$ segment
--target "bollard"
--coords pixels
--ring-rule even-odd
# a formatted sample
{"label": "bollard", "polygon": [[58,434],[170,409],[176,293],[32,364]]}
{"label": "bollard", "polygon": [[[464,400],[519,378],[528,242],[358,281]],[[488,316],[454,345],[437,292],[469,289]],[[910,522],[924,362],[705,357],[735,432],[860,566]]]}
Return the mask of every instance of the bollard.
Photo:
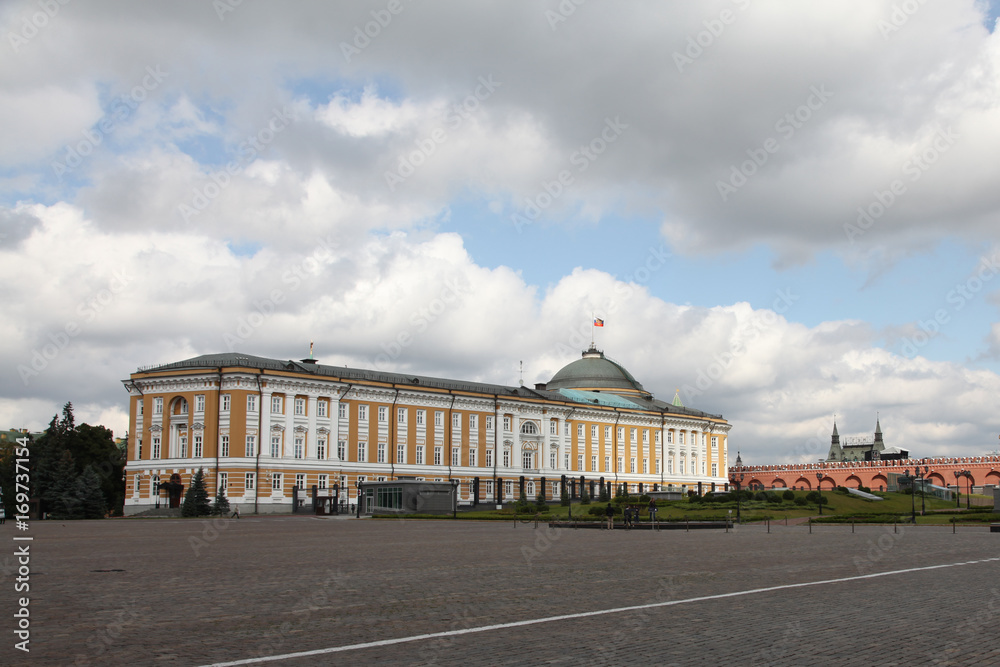
{"label": "bollard", "polygon": [[855,523],[853,517],[852,519],[852,534],[856,533],[855,532]]}
{"label": "bollard", "polygon": [[955,518],[952,518],[953,528],[953,534],[957,533],[956,532],[957,520],[956,522]]}
{"label": "bollard", "polygon": [[689,532],[689,521],[686,519],[685,518],[686,532]]}
{"label": "bollard", "polygon": [[896,521],[894,519],[894,533],[898,533]]}
{"label": "bollard", "polygon": [[809,534],[812,534],[812,523],[811,516],[808,521],[809,529]]}
{"label": "bollard", "polygon": [[767,528],[767,532],[769,535],[770,531],[770,524],[769,519],[766,520]]}

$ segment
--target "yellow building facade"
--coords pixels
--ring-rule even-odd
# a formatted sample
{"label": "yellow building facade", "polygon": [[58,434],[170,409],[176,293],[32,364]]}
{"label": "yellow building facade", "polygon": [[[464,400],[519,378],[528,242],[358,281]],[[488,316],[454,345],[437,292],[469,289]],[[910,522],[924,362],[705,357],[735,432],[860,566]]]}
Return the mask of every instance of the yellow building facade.
{"label": "yellow building facade", "polygon": [[233,353],[212,354],[139,370],[123,382],[131,398],[125,514],[133,514],[170,503],[169,492],[160,485],[172,481],[186,488],[197,469],[204,471],[210,496],[221,487],[231,504],[238,504],[242,512],[290,512],[295,495],[305,505],[313,489],[339,488],[341,501],[356,502],[357,482],[404,478],[457,483],[459,503],[499,503],[539,495],[558,500],[563,484],[575,498],[584,489],[596,495],[602,483],[613,490],[625,484],[630,492],[708,490],[725,485],[729,424],[722,417],[687,408],[676,397],[671,404],[654,399],[623,367],[592,347],[561,370],[548,383],[516,387],[322,365],[312,360],[284,361]]}

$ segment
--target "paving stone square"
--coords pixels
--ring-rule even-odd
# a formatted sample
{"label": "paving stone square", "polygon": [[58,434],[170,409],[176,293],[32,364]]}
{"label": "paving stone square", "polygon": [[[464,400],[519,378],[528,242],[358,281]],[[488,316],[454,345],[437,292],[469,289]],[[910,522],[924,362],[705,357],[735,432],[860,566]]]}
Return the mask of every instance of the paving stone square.
{"label": "paving stone square", "polygon": [[[748,665],[1000,665],[1000,536],[983,527],[960,528],[869,526],[788,527],[740,526],[735,530],[651,531],[549,529],[510,522],[362,520],[309,517],[245,517],[241,519],[53,521],[31,523],[30,654],[14,650],[17,605],[14,525],[0,526],[3,604],[8,625],[0,665],[207,665],[259,658],[278,658],[252,664],[291,666],[336,664],[507,665],[564,664],[706,665],[732,663]],[[355,645],[453,631],[471,632],[360,648]],[[285,655],[347,647],[343,650],[297,658]],[[542,619],[583,613],[588,616],[538,622]]]}

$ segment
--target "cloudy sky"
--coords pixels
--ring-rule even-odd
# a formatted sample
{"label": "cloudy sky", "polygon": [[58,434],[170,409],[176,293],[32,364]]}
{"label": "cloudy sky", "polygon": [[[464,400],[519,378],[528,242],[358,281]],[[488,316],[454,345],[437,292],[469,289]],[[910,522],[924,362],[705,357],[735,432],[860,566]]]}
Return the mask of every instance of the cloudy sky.
{"label": "cloudy sky", "polygon": [[545,381],[589,344],[594,314],[607,322],[596,341],[658,397],[723,415],[733,423],[731,447],[752,463],[807,461],[826,455],[834,414],[842,435],[870,435],[878,412],[888,442],[921,456],[984,454],[997,449],[1000,418],[1000,38],[994,30],[1000,2],[918,0],[650,2],[479,2],[267,3],[250,0],[154,3],[38,0],[0,4],[0,255],[3,267],[0,426],[41,429],[65,401],[74,401],[79,419],[127,431],[126,395],[119,382],[140,367],[228,349],[283,359],[305,357],[312,339],[320,362],[514,384]]}

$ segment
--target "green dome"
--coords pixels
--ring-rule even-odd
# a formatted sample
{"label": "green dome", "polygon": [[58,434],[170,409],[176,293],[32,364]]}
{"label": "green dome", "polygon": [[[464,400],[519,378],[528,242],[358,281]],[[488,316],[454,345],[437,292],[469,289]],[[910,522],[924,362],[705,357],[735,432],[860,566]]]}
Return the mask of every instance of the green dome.
{"label": "green dome", "polygon": [[640,394],[647,397],[651,395],[644,390],[641,384],[621,365],[605,357],[603,353],[593,347],[582,353],[582,358],[571,363],[559,370],[545,386],[546,390],[557,390],[563,388],[596,391],[606,391],[611,393]]}

